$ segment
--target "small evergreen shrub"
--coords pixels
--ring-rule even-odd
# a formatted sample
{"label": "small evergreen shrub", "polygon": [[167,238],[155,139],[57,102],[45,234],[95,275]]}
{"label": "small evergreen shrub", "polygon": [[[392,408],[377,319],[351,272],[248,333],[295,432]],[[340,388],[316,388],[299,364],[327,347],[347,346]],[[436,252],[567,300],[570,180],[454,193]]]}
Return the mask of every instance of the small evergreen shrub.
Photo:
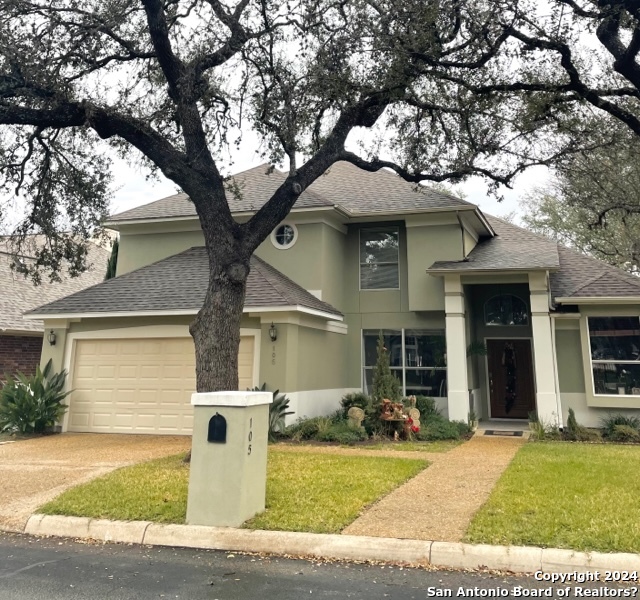
{"label": "small evergreen shrub", "polygon": [[571,441],[592,441],[597,438],[597,434],[592,433],[585,427],[579,424],[576,419],[574,410],[570,407],[567,421],[567,425],[564,431],[564,438]]}
{"label": "small evergreen shrub", "polygon": [[52,373],[52,363],[50,359],[43,370],[37,365],[35,375],[27,376],[19,372],[13,377],[6,375],[6,381],[0,392],[0,431],[5,431],[23,433],[43,433],[49,427],[53,426],[64,414],[66,407],[62,402],[72,391],[64,392],[66,372]]}
{"label": "small evergreen shrub", "polygon": [[636,429],[628,425],[620,424],[614,426],[612,434],[609,437],[610,440],[617,442],[627,442],[640,443],[640,432]]}
{"label": "small evergreen shrub", "polygon": [[421,423],[421,430],[415,434],[417,440],[422,441],[460,440],[461,436],[460,429],[458,424],[447,420],[443,418],[438,419],[433,419],[427,423]]}
{"label": "small evergreen shrub", "polygon": [[356,428],[343,421],[342,423],[333,424],[324,431],[318,433],[316,438],[320,441],[331,442],[337,442],[343,444],[353,444],[357,442],[366,440],[368,436],[366,432],[363,428]]}
{"label": "small evergreen shrub", "polygon": [[342,412],[344,418],[346,419],[349,409],[355,406],[356,407],[360,408],[366,412],[368,408],[370,408],[372,404],[371,399],[368,395],[362,392],[354,392],[345,395],[341,400]]}
{"label": "small evergreen shrub", "polygon": [[389,353],[385,347],[382,332],[380,332],[378,340],[377,351],[377,359],[373,374],[372,395],[375,404],[381,403],[383,399],[388,399],[395,403],[400,402],[401,396],[400,382],[392,373],[390,367]]}
{"label": "small evergreen shrub", "polygon": [[321,434],[330,428],[333,425],[331,417],[314,417],[310,418],[300,419],[295,423],[286,428],[284,432],[284,436],[295,441],[303,441],[315,439]]}
{"label": "small evergreen shrub", "polygon": [[423,396],[416,396],[416,408],[420,411],[420,415],[421,421],[425,420],[434,415],[440,416],[441,414],[436,405],[434,398]]}
{"label": "small evergreen shrub", "polygon": [[640,419],[636,417],[628,416],[619,413],[617,414],[610,414],[601,420],[601,425],[603,432],[603,437],[612,439],[616,431],[616,427],[621,425],[640,432]]}

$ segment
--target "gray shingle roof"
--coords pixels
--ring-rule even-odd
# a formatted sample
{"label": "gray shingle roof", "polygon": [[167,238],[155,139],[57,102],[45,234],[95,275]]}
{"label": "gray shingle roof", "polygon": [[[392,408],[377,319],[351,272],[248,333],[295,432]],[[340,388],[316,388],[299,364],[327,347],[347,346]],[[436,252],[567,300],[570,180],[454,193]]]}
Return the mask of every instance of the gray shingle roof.
{"label": "gray shingle roof", "polygon": [[640,297],[640,279],[604,262],[585,255],[575,250],[561,246],[554,241],[514,225],[496,217],[484,214],[487,219],[496,232],[498,236],[480,242],[472,251],[467,259],[462,261],[439,261],[433,264],[430,269],[453,271],[476,271],[522,269],[549,269],[552,298],[562,297],[578,299],[582,298],[613,297]]}
{"label": "gray shingle roof", "polygon": [[[23,319],[23,313],[46,302],[50,302],[74,293],[103,281],[105,275],[107,262],[110,252],[93,244],[89,244],[89,252],[88,261],[89,269],[78,277],[74,278],[67,276],[63,277],[61,282],[50,282],[44,276],[41,285],[35,286],[31,280],[27,279],[11,270],[10,266],[13,260],[12,256],[3,240],[0,240],[0,285],[2,292],[0,296],[0,331],[33,332],[43,332],[43,325],[41,321]],[[32,260],[28,257],[22,258],[26,261]]]}
{"label": "gray shingle roof", "polygon": [[[267,163],[233,176],[227,192],[227,196],[232,212],[249,212],[256,211],[261,207],[286,179],[286,175],[276,170],[271,170]],[[193,204],[185,193],[179,193],[151,203],[137,207],[110,217],[109,222],[116,222],[132,220],[162,219],[195,216],[196,212]],[[332,206],[332,204],[309,189],[302,193],[295,204],[295,208],[306,208]],[[240,197],[236,196],[229,188],[237,186],[241,191]]]}
{"label": "gray shingle roof", "polygon": [[[336,163],[299,196],[294,208],[313,208],[338,206],[353,213],[383,213],[417,210],[469,207],[473,205],[461,199],[431,189],[425,186],[418,186],[408,183],[389,171],[383,170],[373,173],[364,171],[349,163],[340,161]],[[269,165],[264,164],[234,176],[232,180],[242,188],[240,199],[228,190],[227,196],[232,213],[257,211],[270,197],[286,178],[285,174],[275,170],[270,171]],[[114,223],[132,220],[165,219],[196,216],[195,207],[185,193],[179,193],[151,203],[111,216],[109,221]]]}
{"label": "gray shingle roof", "polygon": [[[207,289],[209,268],[205,247],[195,247],[186,251],[40,307],[31,312],[38,315],[102,313],[112,313],[192,311],[196,312],[202,307]],[[251,269],[247,283],[245,308],[258,307],[276,307],[297,305],[340,316],[340,312],[327,303],[321,301],[255,255],[251,260]]]}
{"label": "gray shingle roof", "polygon": [[437,261],[429,268],[435,270],[460,271],[474,271],[548,269],[558,269],[560,265],[557,244],[553,241],[493,216],[484,214],[488,221],[498,235],[480,242],[469,254],[465,260],[459,261]]}
{"label": "gray shingle roof", "polygon": [[553,297],[581,298],[602,297],[635,297],[640,296],[640,279],[615,267],[596,259],[584,255],[574,250],[559,246],[559,251],[561,270],[550,275],[550,281]]}
{"label": "gray shingle roof", "polygon": [[322,176],[317,179],[309,188],[334,204],[342,207],[353,213],[384,213],[417,210],[464,207],[476,206],[459,198],[439,192],[425,186],[419,186],[409,183],[390,171],[385,169],[375,172],[367,172],[347,162],[341,161],[336,163]]}

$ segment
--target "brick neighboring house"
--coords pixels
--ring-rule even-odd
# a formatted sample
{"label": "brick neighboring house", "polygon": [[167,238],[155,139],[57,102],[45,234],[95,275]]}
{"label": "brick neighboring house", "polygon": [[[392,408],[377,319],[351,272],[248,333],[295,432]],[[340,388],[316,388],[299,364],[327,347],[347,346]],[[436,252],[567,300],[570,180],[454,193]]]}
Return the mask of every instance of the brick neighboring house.
{"label": "brick neighboring house", "polygon": [[[44,330],[42,321],[25,320],[22,315],[27,311],[46,302],[50,302],[102,282],[104,278],[110,251],[91,243],[88,263],[91,267],[77,278],[63,277],[62,282],[50,282],[46,279],[38,286],[11,269],[12,257],[8,238],[0,238],[0,379],[4,379],[5,374],[13,374],[17,371],[32,375],[41,359]],[[26,262],[34,260],[30,255],[21,255],[19,259]]]}

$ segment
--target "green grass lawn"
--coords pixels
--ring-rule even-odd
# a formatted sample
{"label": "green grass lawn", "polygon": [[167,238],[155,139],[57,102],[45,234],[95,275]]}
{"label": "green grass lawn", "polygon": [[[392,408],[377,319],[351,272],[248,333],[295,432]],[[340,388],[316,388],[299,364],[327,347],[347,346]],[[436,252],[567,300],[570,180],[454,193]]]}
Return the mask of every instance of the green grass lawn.
{"label": "green grass lawn", "polygon": [[[364,508],[425,468],[428,464],[425,460],[350,456],[287,452],[270,452],[268,462],[267,493],[267,510],[247,523],[248,528],[327,533],[338,532],[355,519]],[[183,454],[120,469],[93,481],[68,490],[38,511],[47,514],[57,514],[121,520],[147,520],[166,523],[185,523],[189,467],[182,462]]]}
{"label": "green grass lawn", "polygon": [[447,452],[458,446],[464,442],[464,440],[443,440],[441,441],[424,442],[418,441],[384,442],[368,445],[363,445],[362,449],[402,451],[408,451],[434,453],[442,453]]}
{"label": "green grass lawn", "polygon": [[529,545],[603,551],[640,552],[640,446],[558,443],[529,443],[521,449],[499,481],[488,501],[474,518],[466,534],[466,541],[477,543]]}

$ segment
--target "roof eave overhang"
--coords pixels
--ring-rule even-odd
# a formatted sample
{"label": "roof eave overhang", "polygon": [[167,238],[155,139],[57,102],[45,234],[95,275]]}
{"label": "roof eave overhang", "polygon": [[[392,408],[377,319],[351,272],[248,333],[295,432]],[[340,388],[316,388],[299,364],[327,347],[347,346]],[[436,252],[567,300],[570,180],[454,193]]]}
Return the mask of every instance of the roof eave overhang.
{"label": "roof eave overhang", "polygon": [[[169,217],[145,218],[140,218],[116,220],[108,220],[103,223],[104,227],[116,230],[120,227],[125,226],[162,223],[185,222],[198,222],[199,218],[196,213],[192,215],[188,215]],[[328,212],[334,211],[348,218],[349,214],[339,206],[319,206],[311,207],[293,208],[289,213]],[[230,214],[237,218],[248,217],[255,215],[257,211],[234,211]]]}
{"label": "roof eave overhang", "polygon": [[638,296],[627,296],[605,297],[555,297],[554,302],[558,304],[585,305],[596,305],[601,304],[605,305],[614,304],[640,304],[640,295]]}
{"label": "roof eave overhang", "polygon": [[560,267],[541,267],[521,268],[499,269],[426,269],[426,273],[434,276],[455,275],[506,275],[515,273],[542,272],[553,272],[558,271]]}
{"label": "roof eave overhang", "polygon": [[[147,317],[194,316],[198,313],[198,309],[184,309],[186,310],[136,311],[129,311],[61,313],[29,313],[24,315],[24,319],[29,320],[80,319],[111,318],[138,317]],[[245,306],[242,313],[256,313],[254,314],[293,312],[301,313],[333,321],[343,321],[343,315],[329,312],[298,305],[290,305],[286,306]]]}
{"label": "roof eave overhang", "polygon": [[35,337],[42,337],[43,333],[43,329],[28,329],[6,328],[7,329],[0,328],[0,335],[14,336]]}

